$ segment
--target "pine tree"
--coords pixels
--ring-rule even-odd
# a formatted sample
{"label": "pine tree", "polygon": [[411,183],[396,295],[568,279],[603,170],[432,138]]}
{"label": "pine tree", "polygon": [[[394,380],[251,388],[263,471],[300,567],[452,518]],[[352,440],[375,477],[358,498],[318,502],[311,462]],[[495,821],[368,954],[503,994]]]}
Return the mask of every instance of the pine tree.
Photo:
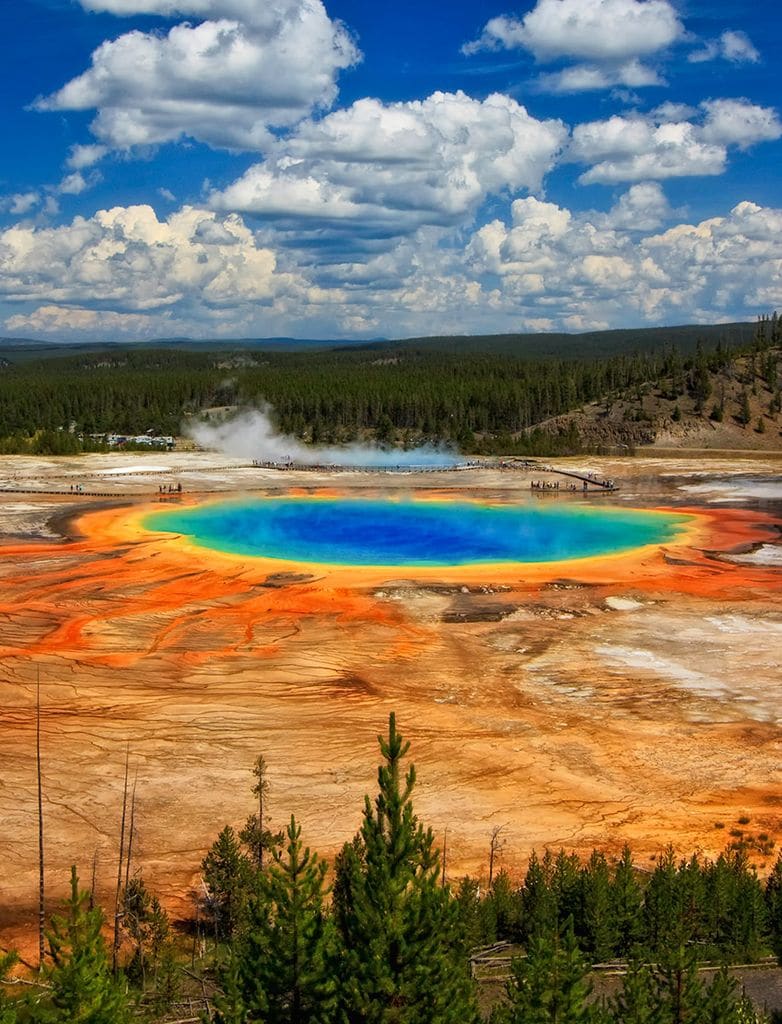
{"label": "pine tree", "polygon": [[772,950],[777,958],[778,962],[782,964],[782,854],[780,854],[767,880],[765,894],[765,899]]}
{"label": "pine tree", "polygon": [[272,832],[268,827],[268,795],[270,787],[267,764],[263,755],[259,754],[253,764],[252,773],[256,781],[251,792],[258,798],[258,812],[250,815],[238,836],[249,850],[258,869],[263,870],[265,852],[271,852],[281,844],[284,837],[282,832]]}
{"label": "pine tree", "polygon": [[534,850],[531,855],[521,893],[522,917],[522,929],[524,938],[528,941],[540,935],[549,935],[557,930],[557,908],[555,896],[551,884],[547,865],[541,864]]}
{"label": "pine tree", "polygon": [[632,855],[629,845],[625,844],[615,870],[611,888],[611,898],[617,938],[617,952],[620,956],[629,957],[642,938],[642,910],[643,896],[632,861]]}
{"label": "pine tree", "polygon": [[741,1001],[736,980],[729,973],[727,967],[723,966],[712,980],[704,999],[702,1015],[697,1024],[740,1024]]}
{"label": "pine tree", "polygon": [[636,960],[631,960],[623,980],[622,988],[609,1002],[611,1015],[616,1024],[662,1024],[651,971],[646,964]]}
{"label": "pine tree", "polygon": [[477,880],[469,877],[465,877],[460,880],[455,897],[458,910],[460,932],[464,938],[465,945],[469,949],[497,942],[496,909],[491,900],[481,899],[479,894],[480,888]]}
{"label": "pine tree", "polygon": [[39,1024],[124,1024],[131,1019],[127,999],[112,973],[109,956],[101,933],[103,915],[99,909],[88,909],[89,893],[79,891],[77,872],[74,866],[71,872],[71,894],[63,909],[64,913],[53,918],[47,933],[50,960],[46,965],[44,975],[48,988],[43,998],[31,1008],[31,1020]]}
{"label": "pine tree", "polygon": [[4,954],[0,954],[0,1024],[15,1024],[17,1018],[15,1008],[6,997],[2,987],[9,973],[17,962],[19,956],[14,952],[9,952]]}
{"label": "pine tree", "polygon": [[507,1024],[586,1024],[594,1020],[594,1014],[587,1001],[592,989],[587,979],[587,966],[578,949],[571,920],[561,934],[539,935],[530,942],[526,958],[513,959],[511,966],[511,979],[508,984],[507,993],[509,1005],[505,1017]]}
{"label": "pine tree", "polygon": [[249,1019],[247,1007],[244,1000],[244,991],[238,957],[234,954],[234,950],[229,950],[218,971],[218,977],[220,988],[214,997],[215,1019],[215,1024],[247,1024]]}
{"label": "pine tree", "polygon": [[696,955],[693,947],[686,945],[679,931],[680,935],[676,939],[672,934],[667,946],[659,951],[659,959],[654,971],[655,997],[661,1016],[661,1024],[702,1024],[702,1017],[706,1003],[703,986],[699,978]]}
{"label": "pine tree", "polygon": [[491,908],[490,914],[495,923],[497,938],[501,940],[513,940],[518,939],[520,911],[520,901],[517,894],[514,890],[508,874],[505,870],[501,870],[494,878],[485,901]]}
{"label": "pine tree", "polygon": [[549,872],[549,851],[542,864],[543,876],[551,878],[550,887],[556,911],[558,926],[563,928],[569,918],[573,919],[576,935],[583,933],[584,909],[584,896],[582,871],[580,861],[576,854],[567,854],[561,849],[554,862],[553,870]]}
{"label": "pine tree", "polygon": [[459,925],[458,906],[448,890],[439,885],[439,862],[431,830],[425,830],[414,813],[411,797],[416,778],[413,765],[403,774],[402,761],[410,747],[396,730],[395,715],[390,714],[388,739],[379,738],[383,761],[378,770],[379,792],[373,804],[367,796],[359,841],[343,847],[335,889],[335,913],[343,947],[340,971],[342,1013],[348,1024],[467,1024],[478,1017]]}
{"label": "pine tree", "polygon": [[127,970],[129,975],[139,976],[143,989],[148,962],[155,966],[169,933],[169,924],[168,917],[156,896],[149,892],[141,875],[129,880],[122,894],[122,927],[134,945],[133,959]]}
{"label": "pine tree", "polygon": [[680,912],[678,901],[676,860],[673,848],[669,847],[659,857],[654,871],[646,887],[644,895],[644,909],[645,929],[648,940],[649,950],[653,953],[667,946],[671,932],[680,926]]}
{"label": "pine tree", "polygon": [[609,871],[605,856],[600,852],[594,850],[583,873],[584,937],[584,949],[591,957],[593,963],[601,963],[607,960],[613,955],[616,942],[616,930],[611,895],[611,884]]}
{"label": "pine tree", "polygon": [[226,995],[236,988],[249,1021],[262,1021],[266,1024],[327,1024],[336,1018],[336,970],[334,962],[334,935],[323,905],[326,864],[302,845],[300,828],[292,817],[287,830],[287,843],[284,853],[274,851],[274,860],[262,877],[259,894],[251,903],[246,925],[239,939],[227,978],[229,985]]}
{"label": "pine tree", "polygon": [[230,826],[225,826],[202,862],[202,868],[208,895],[207,906],[212,916],[216,939],[230,939],[238,928],[246,909],[252,883],[252,874],[248,860],[241,851],[238,839]]}

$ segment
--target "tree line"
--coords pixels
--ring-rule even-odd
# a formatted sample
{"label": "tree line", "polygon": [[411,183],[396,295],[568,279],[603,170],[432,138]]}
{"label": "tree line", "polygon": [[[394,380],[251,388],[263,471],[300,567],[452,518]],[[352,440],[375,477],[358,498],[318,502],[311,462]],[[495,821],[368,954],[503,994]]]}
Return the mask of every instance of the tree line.
{"label": "tree line", "polygon": [[[267,763],[260,756],[253,767],[257,808],[239,831],[224,827],[201,863],[203,884],[190,934],[176,933],[159,901],[120,853],[113,950],[106,941],[105,916],[72,869],[69,899],[47,925],[47,950],[38,973],[28,974],[22,995],[0,985],[0,1024],[130,1024],[131,1020],[168,1021],[185,984],[201,987],[203,1020],[221,1024],[476,1024],[487,1019],[493,1024],[760,1024],[768,1021],[744,996],[726,965],[754,961],[770,952],[782,960],[782,856],[764,884],[741,847],[710,861],[696,855],[679,861],[670,847],[656,860],[653,871],[639,871],[627,846],[615,863],[596,850],[586,862],[564,851],[533,854],[520,886],[501,870],[486,885],[471,877],[449,884],[444,854],[414,811],[415,767],[405,763],[409,748],[391,714],[387,735],[378,737],[381,756],[374,799],[366,796],[359,831],[337,856],[333,868],[306,846],[294,816],[282,832],[269,828]],[[481,1004],[471,969],[471,951],[507,938],[515,950],[502,996],[491,1008]],[[591,990],[590,967],[611,960],[624,965],[623,980],[613,996],[596,999]],[[0,957],[0,978],[9,983],[15,956]],[[722,966],[707,983],[698,968],[705,960]],[[492,870],[498,847],[494,830],[490,849]],[[122,852],[128,799],[123,802]],[[133,802],[128,844],[133,841]]]}
{"label": "tree line", "polygon": [[314,443],[346,443],[360,438],[411,446],[426,441],[452,441],[469,453],[557,454],[579,450],[580,440],[573,425],[553,432],[535,426],[588,404],[630,396],[650,387],[677,394],[700,394],[708,386],[707,375],[730,366],[741,356],[751,355],[756,372],[777,381],[776,358],[782,334],[776,314],[760,320],[753,340],[686,351],[673,345],[649,351],[595,358],[525,357],[516,351],[439,348],[431,345],[404,344],[295,352],[223,351],[199,352],[150,348],[31,360],[0,369],[0,452],[67,453],[96,446],[90,435],[112,432],[136,434],[151,430],[166,435],[179,433],[183,423],[209,409],[271,405],[279,429]]}

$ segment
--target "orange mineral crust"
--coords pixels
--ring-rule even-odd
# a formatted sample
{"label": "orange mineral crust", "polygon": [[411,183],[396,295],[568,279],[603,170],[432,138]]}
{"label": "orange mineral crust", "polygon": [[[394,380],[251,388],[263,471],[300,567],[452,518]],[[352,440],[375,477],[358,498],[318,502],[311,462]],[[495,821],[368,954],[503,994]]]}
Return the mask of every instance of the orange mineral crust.
{"label": "orange mineral crust", "polygon": [[[203,855],[224,822],[239,826],[253,809],[250,766],[260,752],[270,765],[271,813],[278,826],[294,811],[310,844],[330,855],[356,831],[364,793],[374,786],[377,735],[394,709],[418,765],[417,811],[438,833],[448,828],[449,872],[482,872],[492,826],[505,825],[507,869],[520,870],[532,846],[617,849],[626,839],[645,857],[672,838],[680,849],[720,850],[739,816],[751,817],[745,831],[765,832],[782,843],[779,795],[782,705],[778,651],[782,645],[782,570],[730,557],[774,540],[776,522],[771,515],[725,508],[662,509],[693,516],[674,542],[614,556],[545,564],[412,569],[312,565],[222,554],[143,527],[156,503],[88,510],[69,526],[67,541],[7,539],[0,547],[0,662],[2,669],[0,812],[3,818],[5,935],[17,938],[34,927],[36,884],[34,681],[40,669],[46,830],[51,893],[64,891],[71,862],[87,877],[96,851],[99,894],[108,904],[115,864],[126,743],[137,784],[135,863],[175,912],[185,914]],[[450,499],[457,492],[444,490],[427,496]]]}

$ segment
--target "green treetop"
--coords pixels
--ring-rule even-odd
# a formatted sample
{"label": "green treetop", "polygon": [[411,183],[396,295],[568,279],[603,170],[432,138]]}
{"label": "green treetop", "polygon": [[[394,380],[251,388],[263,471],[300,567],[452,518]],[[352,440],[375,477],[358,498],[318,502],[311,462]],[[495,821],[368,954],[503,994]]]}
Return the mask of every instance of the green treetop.
{"label": "green treetop", "polygon": [[104,917],[99,909],[88,909],[89,893],[79,891],[77,872],[74,866],[71,872],[71,894],[64,906],[64,913],[53,918],[47,934],[50,958],[44,969],[44,981],[48,986],[40,1000],[31,1005],[29,1019],[37,1024],[125,1024],[130,1018],[126,995],[112,974],[109,956],[101,932]]}
{"label": "green treetop", "polygon": [[439,884],[439,861],[431,830],[425,830],[414,813],[411,797],[416,778],[413,765],[404,772],[401,764],[410,746],[397,731],[394,714],[390,714],[388,738],[378,737],[384,762],[378,768],[378,793],[373,803],[366,797],[363,822],[357,841],[345,846],[339,859],[335,896],[336,919],[342,942],[341,999],[343,1018],[348,1024],[467,1024],[477,1019],[466,955],[461,942],[456,901]]}

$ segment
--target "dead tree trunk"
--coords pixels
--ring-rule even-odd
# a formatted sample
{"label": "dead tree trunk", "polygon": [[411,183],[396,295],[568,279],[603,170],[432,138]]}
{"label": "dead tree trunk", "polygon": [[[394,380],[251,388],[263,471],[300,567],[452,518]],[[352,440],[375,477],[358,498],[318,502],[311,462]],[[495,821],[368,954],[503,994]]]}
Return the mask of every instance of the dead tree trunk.
{"label": "dead tree trunk", "polygon": [[129,744],[126,748],[126,757],[124,779],[123,804],[122,809],[118,865],[117,882],[115,901],[115,908],[113,942],[112,959],[112,971],[117,974],[120,942],[120,929],[122,884],[123,876],[125,829],[127,802],[129,761]]}
{"label": "dead tree trunk", "polygon": [[491,833],[489,855],[489,874],[488,885],[491,887],[494,875],[495,862],[499,857],[502,851],[504,844],[504,840],[500,837],[505,825],[494,826]]}
{"label": "dead tree trunk", "polygon": [[42,801],[41,727],[40,678],[40,668],[38,667],[37,676],[36,699],[36,755],[37,777],[38,831],[39,877],[38,937],[39,941],[39,971],[43,966],[44,959],[45,907],[45,875],[44,852],[44,831]]}
{"label": "dead tree trunk", "polygon": [[442,858],[441,886],[445,889],[446,881],[447,850],[447,826],[444,831]]}
{"label": "dead tree trunk", "polygon": [[136,791],[137,785],[138,771],[136,770],[132,792],[131,799],[130,820],[128,842],[125,879],[125,891],[127,892],[130,878],[132,854],[134,838],[135,822]]}

